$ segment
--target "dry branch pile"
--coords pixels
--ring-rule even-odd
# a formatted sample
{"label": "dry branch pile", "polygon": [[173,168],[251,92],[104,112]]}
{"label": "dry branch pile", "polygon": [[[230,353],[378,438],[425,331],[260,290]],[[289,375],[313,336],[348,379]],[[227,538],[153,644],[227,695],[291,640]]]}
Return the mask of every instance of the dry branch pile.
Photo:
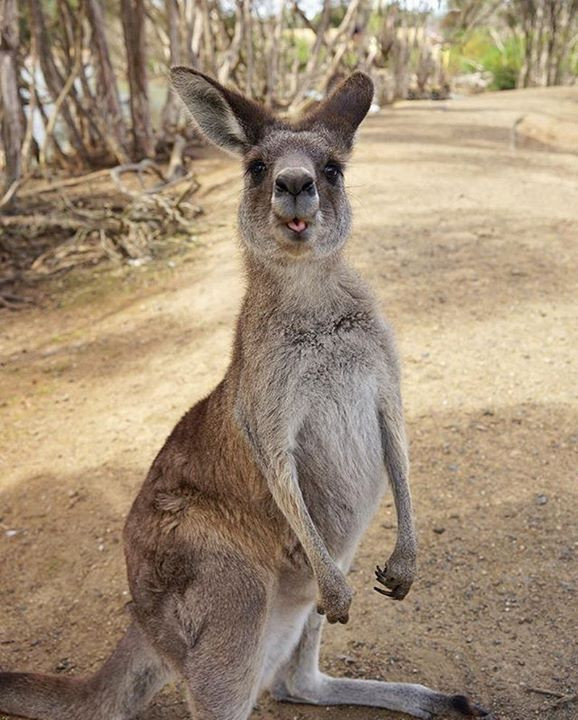
{"label": "dry branch pile", "polygon": [[51,275],[80,264],[93,264],[105,259],[142,262],[150,258],[157,243],[162,239],[176,236],[188,238],[194,233],[194,220],[202,210],[191,201],[199,185],[195,176],[190,174],[171,180],[164,175],[160,167],[149,159],[139,163],[122,165],[114,168],[29,189],[23,188],[19,196],[18,212],[0,217],[0,275],[5,281],[16,278],[29,281],[39,276]]}

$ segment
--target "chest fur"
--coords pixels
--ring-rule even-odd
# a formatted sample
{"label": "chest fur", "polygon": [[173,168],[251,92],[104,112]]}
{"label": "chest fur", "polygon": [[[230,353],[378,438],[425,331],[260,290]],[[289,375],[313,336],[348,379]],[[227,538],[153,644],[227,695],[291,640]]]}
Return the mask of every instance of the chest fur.
{"label": "chest fur", "polygon": [[290,418],[293,449],[295,455],[300,485],[310,512],[328,547],[337,555],[343,554],[351,543],[355,543],[371,518],[384,488],[383,456],[378,415],[378,382],[380,357],[375,339],[376,329],[371,318],[364,313],[351,313],[306,331],[290,327],[286,329],[287,353],[293,368],[287,390],[290,402]]}
{"label": "chest fur", "polygon": [[300,486],[310,513],[328,548],[334,556],[340,556],[357,541],[372,516],[384,487],[383,458],[378,413],[378,387],[385,360],[380,349],[381,325],[371,311],[341,309],[333,315],[278,315],[262,325],[253,324],[254,333],[244,347],[251,348],[251,353],[244,353],[244,371],[240,378],[245,411],[257,445],[265,445],[274,436],[294,456]]}

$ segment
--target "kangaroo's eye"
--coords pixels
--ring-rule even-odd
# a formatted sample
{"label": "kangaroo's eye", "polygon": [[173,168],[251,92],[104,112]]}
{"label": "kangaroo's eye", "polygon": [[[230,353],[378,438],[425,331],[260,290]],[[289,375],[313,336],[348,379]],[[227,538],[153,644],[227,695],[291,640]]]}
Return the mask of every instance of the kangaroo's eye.
{"label": "kangaroo's eye", "polygon": [[324,169],[324,173],[327,179],[330,183],[335,185],[342,174],[341,168],[335,163],[328,163]]}
{"label": "kangaroo's eye", "polygon": [[249,171],[255,180],[261,180],[267,168],[264,162],[260,161],[254,161],[249,167]]}

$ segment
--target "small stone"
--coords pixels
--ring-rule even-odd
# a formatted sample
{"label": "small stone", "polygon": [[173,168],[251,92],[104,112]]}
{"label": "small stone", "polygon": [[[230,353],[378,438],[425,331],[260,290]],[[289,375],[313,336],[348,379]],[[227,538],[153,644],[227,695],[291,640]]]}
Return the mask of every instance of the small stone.
{"label": "small stone", "polygon": [[55,672],[59,673],[66,672],[74,668],[74,663],[69,658],[65,657],[60,660],[55,667]]}
{"label": "small stone", "polygon": [[433,532],[439,535],[443,534],[445,531],[446,530],[445,527],[434,527],[433,530]]}
{"label": "small stone", "polygon": [[11,529],[6,531],[5,532],[5,536],[9,538],[16,536],[20,531],[15,529]]}
{"label": "small stone", "polygon": [[536,504],[539,505],[543,505],[547,504],[548,500],[547,496],[543,494],[541,494],[537,496],[536,500]]}
{"label": "small stone", "polygon": [[355,664],[356,663],[356,659],[351,656],[342,654],[337,656],[337,658],[343,662],[344,662],[349,665]]}

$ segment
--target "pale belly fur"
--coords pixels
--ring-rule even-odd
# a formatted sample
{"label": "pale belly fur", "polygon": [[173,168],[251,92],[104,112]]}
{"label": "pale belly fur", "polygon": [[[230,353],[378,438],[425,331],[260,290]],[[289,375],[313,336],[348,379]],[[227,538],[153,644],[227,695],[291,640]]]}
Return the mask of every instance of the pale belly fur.
{"label": "pale belly fur", "polygon": [[[311,405],[297,439],[295,452],[300,485],[310,513],[330,552],[342,570],[347,572],[360,539],[372,518],[385,489],[385,474],[375,392],[372,383],[353,383],[345,396],[341,387],[339,403],[330,394],[317,398],[315,405]],[[317,592],[316,582],[304,572],[287,572],[279,581],[279,589],[270,614],[265,639],[261,688],[269,688],[278,670],[287,661],[298,642],[309,613],[314,610]]]}
{"label": "pale belly fur", "polygon": [[337,559],[348,555],[366,528],[374,513],[385,488],[385,472],[378,414],[376,385],[373,380],[356,373],[351,373],[336,392],[317,393],[314,398],[309,398],[300,431],[296,439],[295,455],[300,486],[310,513],[332,556]]}

